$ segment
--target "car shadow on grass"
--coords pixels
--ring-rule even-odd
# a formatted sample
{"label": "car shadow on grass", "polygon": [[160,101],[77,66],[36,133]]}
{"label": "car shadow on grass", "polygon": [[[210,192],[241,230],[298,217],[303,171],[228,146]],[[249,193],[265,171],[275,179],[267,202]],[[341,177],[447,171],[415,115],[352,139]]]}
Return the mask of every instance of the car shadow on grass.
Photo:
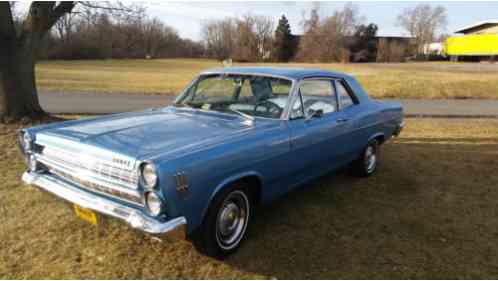
{"label": "car shadow on grass", "polygon": [[248,237],[238,253],[226,260],[228,264],[246,271],[284,279],[306,278],[319,279],[342,279],[455,278],[489,278],[498,274],[498,267],[490,259],[498,260],[498,222],[497,218],[498,178],[496,174],[498,145],[498,139],[489,138],[453,139],[415,139],[405,138],[383,147],[382,163],[376,175],[365,179],[353,178],[343,171],[327,175],[292,192],[280,200],[258,210],[248,231]]}

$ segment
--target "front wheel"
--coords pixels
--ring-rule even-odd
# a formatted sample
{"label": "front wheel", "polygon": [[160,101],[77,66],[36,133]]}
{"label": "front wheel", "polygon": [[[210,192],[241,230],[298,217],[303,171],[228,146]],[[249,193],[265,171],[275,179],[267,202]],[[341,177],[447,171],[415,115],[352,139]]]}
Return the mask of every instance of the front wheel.
{"label": "front wheel", "polygon": [[371,175],[376,171],[379,161],[379,145],[378,141],[374,139],[368,143],[367,147],[363,150],[361,154],[352,164],[352,171],[354,175],[362,177],[367,177]]}
{"label": "front wheel", "polygon": [[249,221],[251,209],[250,202],[247,191],[242,187],[233,187],[223,192],[214,199],[202,224],[196,232],[193,238],[194,246],[201,252],[209,256],[218,258],[222,258],[231,254],[237,250],[244,238]]}

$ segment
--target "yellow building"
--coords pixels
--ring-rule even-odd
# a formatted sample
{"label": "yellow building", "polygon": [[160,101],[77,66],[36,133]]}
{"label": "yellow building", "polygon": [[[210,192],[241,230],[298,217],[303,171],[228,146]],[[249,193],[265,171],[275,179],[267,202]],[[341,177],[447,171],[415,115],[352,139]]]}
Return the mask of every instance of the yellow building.
{"label": "yellow building", "polygon": [[491,57],[498,56],[498,20],[492,20],[488,21],[485,21],[474,24],[455,31],[455,33],[463,35],[448,38],[446,42],[446,54],[450,56],[455,60],[460,56],[469,57]]}

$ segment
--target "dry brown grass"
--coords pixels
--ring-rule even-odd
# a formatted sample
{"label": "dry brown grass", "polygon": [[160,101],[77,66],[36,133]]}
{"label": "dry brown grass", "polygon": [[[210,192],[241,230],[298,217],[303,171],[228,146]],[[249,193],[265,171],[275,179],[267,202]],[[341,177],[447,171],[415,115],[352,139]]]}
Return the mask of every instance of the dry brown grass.
{"label": "dry brown grass", "polygon": [[498,274],[498,172],[498,120],[453,120],[409,119],[401,137],[383,146],[382,165],[376,175],[367,179],[352,178],[344,173],[330,175],[291,193],[270,206],[258,210],[249,231],[249,238],[238,253],[222,263],[199,255],[188,242],[159,243],[117,222],[113,222],[99,230],[76,218],[69,207],[50,195],[21,184],[20,178],[24,165],[15,148],[14,137],[18,125],[0,125],[0,182],[0,277],[8,279],[17,278],[212,278],[326,278],[353,279],[374,278],[470,279],[493,278]]}
{"label": "dry brown grass", "polygon": [[[165,60],[120,60],[98,61],[52,61],[40,63],[37,67],[37,83],[41,90],[69,92],[96,92],[150,94],[161,94],[172,95],[177,93],[199,72],[204,69],[222,66],[219,62],[211,60],[189,59],[169,59]],[[426,98],[430,99],[445,98],[479,98],[498,99],[498,66],[487,65],[440,62],[428,63],[374,64],[258,64],[262,66],[272,66],[318,67],[324,69],[342,71],[355,75],[364,86],[371,96],[379,98]],[[253,64],[237,64],[245,66]]]}

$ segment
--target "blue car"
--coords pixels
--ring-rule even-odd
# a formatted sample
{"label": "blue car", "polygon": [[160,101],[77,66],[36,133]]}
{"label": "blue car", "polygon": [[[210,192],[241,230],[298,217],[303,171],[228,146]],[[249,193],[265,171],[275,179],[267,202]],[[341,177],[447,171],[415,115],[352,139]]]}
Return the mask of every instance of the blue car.
{"label": "blue car", "polygon": [[354,175],[365,177],[373,174],[378,167],[380,146],[392,137],[398,135],[403,127],[403,112],[400,104],[392,102],[380,102],[369,98],[356,79],[346,74],[315,69],[304,69],[253,67],[233,67],[205,71],[193,80],[170,106],[142,111],[110,115],[96,118],[55,123],[20,130],[18,137],[18,143],[29,167],[22,178],[25,183],[34,185],[72,203],[76,215],[94,224],[107,217],[119,218],[135,228],[154,235],[190,239],[198,250],[210,256],[223,257],[232,253],[241,245],[255,207],[270,202],[294,188],[333,170],[348,166]]}

